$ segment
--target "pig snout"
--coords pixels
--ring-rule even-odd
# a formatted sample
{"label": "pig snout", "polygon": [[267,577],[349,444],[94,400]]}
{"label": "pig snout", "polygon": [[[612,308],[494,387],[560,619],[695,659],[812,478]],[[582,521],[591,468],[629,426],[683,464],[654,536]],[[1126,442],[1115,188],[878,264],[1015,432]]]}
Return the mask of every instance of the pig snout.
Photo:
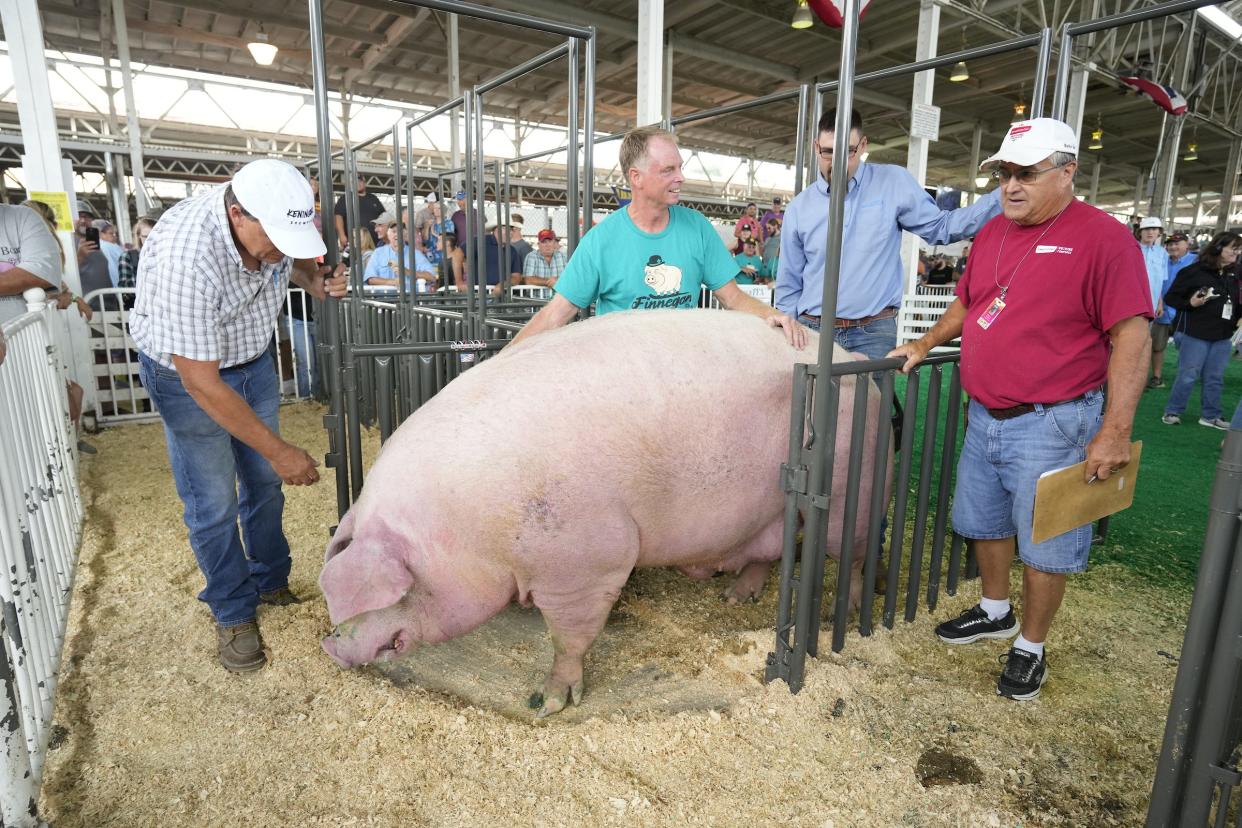
{"label": "pig snout", "polygon": [[411,642],[411,638],[407,631],[399,629],[391,631],[384,635],[368,634],[357,625],[339,625],[333,629],[332,633],[322,639],[321,645],[325,652],[341,667],[347,669],[379,661],[386,661],[398,657],[407,651]]}

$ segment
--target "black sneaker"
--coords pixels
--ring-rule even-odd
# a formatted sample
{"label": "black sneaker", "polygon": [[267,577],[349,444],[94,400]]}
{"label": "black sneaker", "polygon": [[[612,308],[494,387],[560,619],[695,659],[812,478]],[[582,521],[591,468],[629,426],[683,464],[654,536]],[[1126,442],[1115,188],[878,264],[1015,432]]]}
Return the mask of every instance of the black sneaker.
{"label": "black sneaker", "polygon": [[983,638],[1004,639],[1010,638],[1019,631],[1019,624],[1011,608],[1007,614],[999,619],[991,620],[980,605],[974,605],[956,618],[942,623],[936,627],[935,633],[945,643],[957,645],[969,644]]}
{"label": "black sneaker", "polygon": [[996,694],[1015,700],[1029,700],[1037,698],[1048,674],[1046,657],[1041,657],[1016,647],[1011,647],[1008,653],[999,658],[1005,666],[998,679]]}

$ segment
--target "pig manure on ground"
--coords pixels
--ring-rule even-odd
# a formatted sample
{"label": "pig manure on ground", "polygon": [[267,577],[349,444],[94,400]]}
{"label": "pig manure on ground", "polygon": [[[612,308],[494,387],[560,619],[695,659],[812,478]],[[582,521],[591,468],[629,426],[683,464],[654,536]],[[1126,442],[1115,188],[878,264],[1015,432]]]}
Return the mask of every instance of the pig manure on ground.
{"label": "pig manure on ground", "polygon": [[916,763],[915,772],[920,782],[924,788],[944,785],[977,784],[982,781],[982,773],[975,761],[967,757],[963,757],[938,748],[932,748],[923,752]]}
{"label": "pig manure on ground", "polygon": [[847,705],[843,698],[838,697],[833,704],[831,708],[830,713],[833,718],[840,718],[843,714]]}

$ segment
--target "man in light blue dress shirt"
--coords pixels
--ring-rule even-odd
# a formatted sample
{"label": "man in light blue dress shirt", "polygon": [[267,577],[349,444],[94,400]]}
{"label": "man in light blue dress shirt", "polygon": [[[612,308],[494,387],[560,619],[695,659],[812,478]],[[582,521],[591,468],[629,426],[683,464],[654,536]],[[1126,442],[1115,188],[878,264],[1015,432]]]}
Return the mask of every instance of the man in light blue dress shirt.
{"label": "man in light blue dress shirt", "polygon": [[[824,325],[835,319],[834,332],[839,346],[879,360],[896,346],[896,315],[903,293],[903,270],[900,256],[901,230],[911,231],[930,244],[945,244],[974,235],[985,223],[1001,211],[997,189],[967,208],[943,211],[905,168],[895,165],[862,163],[867,146],[859,112],[852,112],[848,165],[849,181],[845,204],[843,247],[837,306]],[[831,169],[836,113],[832,108],[820,119],[815,150],[819,156],[820,178],[796,196],[786,208],[775,294],[777,308],[808,326],[820,330]]]}

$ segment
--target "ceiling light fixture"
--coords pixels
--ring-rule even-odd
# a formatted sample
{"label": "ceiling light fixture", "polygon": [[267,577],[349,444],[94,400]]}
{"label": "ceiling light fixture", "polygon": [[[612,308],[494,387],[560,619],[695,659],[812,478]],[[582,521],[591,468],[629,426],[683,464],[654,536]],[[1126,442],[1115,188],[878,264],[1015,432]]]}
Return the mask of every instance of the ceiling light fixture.
{"label": "ceiling light fixture", "polygon": [[1193,141],[1188,144],[1186,156],[1182,157],[1184,161],[1193,161],[1197,160],[1197,142]]}
{"label": "ceiling light fixture", "polygon": [[258,65],[265,66],[270,66],[273,62],[278,51],[278,47],[268,42],[267,36],[261,25],[253,41],[247,43],[247,48]]}
{"label": "ceiling light fixture", "polygon": [[798,4],[794,14],[790,26],[795,29],[804,29],[812,27],[813,23],[813,16],[807,4],[807,0],[798,0]]}
{"label": "ceiling light fixture", "polygon": [[1096,128],[1091,131],[1091,139],[1087,149],[1097,151],[1103,149],[1102,137],[1104,132],[1102,128],[1102,124],[1099,116],[1097,114],[1097,123]]}
{"label": "ceiling light fixture", "polygon": [[[950,82],[962,82],[969,79],[969,71],[965,61],[960,59],[952,68],[949,78]],[[962,28],[962,52],[967,49],[965,33],[965,27]]]}
{"label": "ceiling light fixture", "polygon": [[1018,101],[1013,105],[1013,110],[1015,122],[1025,120],[1027,111],[1027,106],[1025,101],[1024,83],[1020,88],[1020,93]]}

